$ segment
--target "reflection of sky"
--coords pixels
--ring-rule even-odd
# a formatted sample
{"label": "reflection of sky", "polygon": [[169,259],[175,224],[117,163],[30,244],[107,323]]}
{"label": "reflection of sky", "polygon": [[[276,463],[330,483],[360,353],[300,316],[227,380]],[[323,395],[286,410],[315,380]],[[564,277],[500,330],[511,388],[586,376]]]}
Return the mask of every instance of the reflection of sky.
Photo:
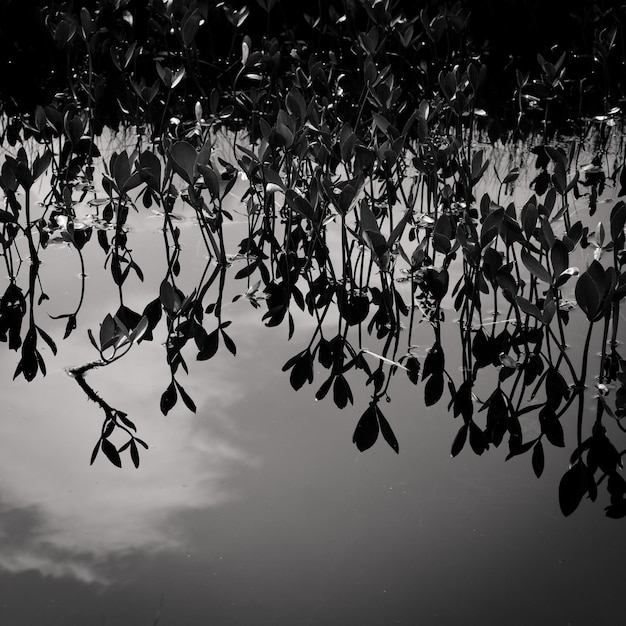
{"label": "reflection of sky", "polygon": [[[625,577],[621,523],[603,519],[601,506],[584,503],[574,517],[564,520],[558,510],[557,485],[567,463],[567,452],[548,449],[544,479],[536,481],[526,456],[504,463],[505,449],[476,458],[467,450],[452,461],[449,447],[459,425],[442,406],[426,409],[417,391],[401,376],[392,385],[392,402],[381,407],[396,431],[402,451],[398,457],[381,442],[363,455],[351,443],[352,431],[368,400],[367,393],[355,393],[356,406],[340,413],[329,400],[314,403],[312,395],[327,374],[317,367],[314,386],[293,394],[281,365],[305,346],[307,337],[285,342],[286,330],[262,328],[259,313],[243,300],[226,308],[239,355],[234,360],[224,349],[209,363],[198,363],[189,354],[190,376],[180,379],[199,407],[195,417],[179,406],[165,418],[158,412],[159,397],[169,379],[160,341],[143,344],[114,366],[89,373],[89,381],[104,397],[127,412],[150,447],[136,472],[126,456],[124,470],[113,468],[101,457],[89,468],[90,447],[96,442],[101,414],[62,370],[95,358],[84,333],[117,307],[116,291],[100,279],[103,252],[94,244],[87,249],[89,273],[86,307],[79,315],[79,327],[68,341],[61,342],[63,324],[43,319],[78,296],[77,259],[66,247],[50,250],[41,274],[52,299],[41,320],[60,345],[56,359],[46,351],[49,375],[30,384],[11,380],[17,356],[4,350],[0,359],[0,379],[4,411],[0,426],[0,623],[66,625],[98,623],[121,626],[153,623],[162,602],[161,624],[394,624],[566,624],[579,625],[619,623]],[[127,304],[141,311],[165,272],[161,248],[136,244],[147,287],[133,281]],[[184,248],[183,268],[202,262],[203,252],[191,243]],[[132,233],[132,241],[152,236],[159,222],[149,219]],[[443,337],[450,363],[458,340],[457,326]],[[429,329],[415,340],[426,349],[433,342]]]}
{"label": "reflection of sky", "polygon": [[[19,355],[4,350],[0,364],[4,404],[7,414],[0,424],[0,501],[4,514],[0,518],[0,528],[6,538],[0,553],[0,567],[13,573],[34,570],[51,577],[67,576],[85,582],[107,582],[106,572],[98,564],[112,555],[133,551],[173,550],[182,544],[178,528],[168,522],[174,512],[212,507],[236,497],[223,484],[228,467],[238,464],[251,465],[254,461],[226,437],[233,424],[227,410],[242,393],[227,364],[212,372],[210,383],[180,381],[197,401],[198,414],[193,416],[178,406],[166,420],[159,411],[159,398],[168,383],[168,370],[159,340],[135,348],[121,363],[89,374],[89,380],[104,397],[130,414],[151,450],[143,452],[140,471],[134,471],[126,454],[124,471],[110,466],[101,454],[93,467],[88,466],[90,448],[97,440],[102,415],[63,371],[63,367],[90,361],[97,356],[85,337],[87,327],[95,331],[107,312],[113,313],[118,305],[116,289],[102,268],[104,255],[95,242],[85,248],[87,274],[85,304],[78,315],[79,327],[67,341],[61,341],[65,320],[51,321],[45,313],[56,315],[72,310],[79,298],[78,257],[65,245],[52,245],[45,253],[41,273],[44,289],[52,299],[38,310],[37,320],[55,339],[60,352],[55,359],[43,343],[41,349],[48,366],[48,376],[29,384],[20,378],[10,383]],[[148,243],[137,256],[146,276],[146,288],[136,282],[127,292],[125,304],[140,311],[153,298],[165,270],[157,220],[147,220],[139,232],[130,233],[134,243],[141,239]]]}
{"label": "reflection of sky", "polygon": [[[84,570],[70,559],[66,567],[59,563],[57,552],[85,554],[95,560],[119,551],[168,549],[179,545],[177,531],[166,524],[171,511],[211,507],[232,497],[222,483],[228,465],[244,460],[243,452],[230,444],[218,430],[227,430],[228,408],[240,393],[236,385],[214,373],[211,385],[202,388],[198,416],[188,416],[176,410],[166,421],[158,410],[158,395],[164,387],[160,361],[154,357],[160,346],[142,351],[141,358],[127,364],[142,371],[141,377],[132,377],[133,384],[128,384],[129,370],[102,377],[102,393],[120,390],[113,396],[136,422],[141,437],[148,441],[151,449],[143,453],[140,471],[132,471],[129,457],[124,458],[129,469],[117,470],[100,457],[92,468],[88,467],[89,448],[96,442],[100,415],[95,405],[89,403],[71,379],[58,370],[32,385],[16,381],[3,395],[11,411],[0,424],[3,454],[0,459],[0,490],[2,501],[16,515],[25,515],[32,523],[15,526],[15,531],[28,530],[29,540],[24,546],[17,536],[8,554],[3,550],[0,554],[0,565],[12,571],[35,568],[49,575],[69,574],[84,580],[98,579],[97,573]],[[47,546],[53,546],[50,562],[46,562]],[[98,388],[97,372],[91,376]],[[148,404],[146,396],[157,400]],[[5,381],[9,372],[2,372]]]}

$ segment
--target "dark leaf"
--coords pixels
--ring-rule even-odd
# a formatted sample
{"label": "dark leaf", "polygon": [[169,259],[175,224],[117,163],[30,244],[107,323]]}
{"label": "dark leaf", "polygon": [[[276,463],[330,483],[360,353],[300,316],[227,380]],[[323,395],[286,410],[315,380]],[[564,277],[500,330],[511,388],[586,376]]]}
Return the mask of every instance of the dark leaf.
{"label": "dark leaf", "polygon": [[196,405],[192,399],[187,393],[180,383],[176,383],[177,388],[185,405],[191,412],[196,413]]}
{"label": "dark leaf", "polygon": [[379,424],[376,413],[376,407],[374,403],[371,403],[360,419],[354,432],[353,441],[361,452],[370,448],[377,440],[379,432]]}
{"label": "dark leaf", "polygon": [[379,408],[377,411],[377,416],[379,421],[380,429],[381,434],[382,432],[383,437],[390,447],[399,455],[399,445],[396,437],[389,423],[380,410]]}
{"label": "dark leaf", "polygon": [[347,406],[348,402],[353,403],[353,395],[350,387],[344,376],[340,374],[335,378],[333,386],[333,398],[335,403],[338,408],[343,409]]}
{"label": "dark leaf", "polygon": [[419,380],[420,364],[417,358],[411,355],[404,363],[407,371],[407,375],[409,379],[413,384],[417,384]]}
{"label": "dark leaf", "polygon": [[542,474],[544,469],[545,461],[543,446],[540,440],[538,440],[533,449],[532,458],[532,465],[535,475],[539,478]]}
{"label": "dark leaf", "polygon": [[39,327],[36,327],[39,334],[45,342],[50,348],[54,356],[57,352],[57,348],[55,343],[49,335]]}
{"label": "dark leaf", "polygon": [[334,380],[334,376],[332,374],[328,379],[324,381],[324,382],[315,394],[315,399],[319,400],[323,399],[328,393],[332,385]]}
{"label": "dark leaf", "polygon": [[67,322],[65,331],[63,339],[67,339],[70,335],[72,331],[76,329],[76,316],[74,315],[70,315]]}
{"label": "dark leaf", "polygon": [[554,276],[558,276],[563,272],[569,268],[569,254],[566,246],[561,240],[556,240],[550,252]]}
{"label": "dark leaf", "polygon": [[442,376],[444,371],[445,363],[444,354],[441,345],[436,341],[425,357],[422,375],[423,380],[432,374],[434,374]]}
{"label": "dark leaf", "polygon": [[92,453],[90,460],[90,465],[93,465],[94,462],[100,449],[101,444],[101,440],[98,440],[98,441],[93,450]]}
{"label": "dark leaf", "polygon": [[160,402],[160,406],[161,412],[165,415],[175,406],[177,399],[177,394],[174,382],[172,381],[168,386],[164,393],[162,394]]}
{"label": "dark leaf", "polygon": [[120,468],[122,467],[121,459],[117,449],[113,443],[108,440],[109,439],[103,438],[101,442],[102,451],[111,463],[116,466]]}
{"label": "dark leaf", "polygon": [[131,459],[136,469],[139,467],[140,461],[138,449],[136,444],[134,440],[130,440],[130,451]]}
{"label": "dark leaf", "polygon": [[488,443],[484,433],[477,425],[475,422],[471,421],[469,424],[469,437],[470,445],[473,451],[478,455],[482,455],[484,451],[488,449]]}
{"label": "dark leaf", "polygon": [[[313,379],[313,358],[311,352],[307,349],[298,356],[294,363],[290,376],[290,383],[294,390],[299,390],[307,380],[311,384]],[[288,370],[287,363],[283,368],[284,371]]]}
{"label": "dark leaf", "polygon": [[[610,228],[612,240],[615,244],[619,238],[623,236],[624,227],[626,223],[626,204],[624,201],[620,201],[612,208],[610,219]],[[622,171],[622,175],[626,177],[626,166]]]}
{"label": "dark leaf", "polygon": [[578,507],[582,499],[589,489],[587,472],[583,463],[579,461],[571,467],[568,470],[561,479],[559,487],[559,503],[563,515],[568,516],[572,514]]}
{"label": "dark leaf", "polygon": [[543,317],[542,313],[537,306],[521,296],[517,296],[515,299],[521,311],[543,322]]}
{"label": "dark leaf", "polygon": [[551,284],[551,276],[547,269],[542,266],[540,262],[530,255],[526,250],[522,249],[521,256],[522,261],[527,270],[534,276],[546,283]]}
{"label": "dark leaf", "polygon": [[436,374],[430,377],[426,383],[424,394],[426,406],[431,406],[437,403],[440,399],[443,393],[444,385],[444,379],[442,375]]}
{"label": "dark leaf", "polygon": [[518,437],[511,437],[509,441],[509,453],[506,458],[506,460],[510,460],[512,458],[526,453],[535,445],[536,439],[521,443],[521,435]]}
{"label": "dark leaf", "polygon": [[185,141],[177,141],[172,147],[170,151],[170,161],[175,172],[189,184],[193,183],[195,164],[197,157],[197,153],[194,147],[189,143]]}
{"label": "dark leaf", "polygon": [[301,216],[313,222],[315,217],[314,209],[308,201],[302,196],[292,189],[288,189],[285,193],[286,201],[290,208]]}
{"label": "dark leaf", "polygon": [[570,390],[563,376],[558,370],[551,366],[546,375],[545,389],[546,387],[547,404],[551,409],[556,410],[563,400],[569,398]]}
{"label": "dark leaf", "polygon": [[117,418],[128,428],[134,431],[136,431],[136,427],[134,423],[129,419],[128,419],[126,415],[120,412],[117,412]]}
{"label": "dark leaf", "polygon": [[467,424],[463,424],[454,439],[451,450],[451,455],[454,459],[462,450],[465,444],[466,443],[469,425]]}
{"label": "dark leaf", "polygon": [[203,338],[203,344],[199,351],[197,355],[197,360],[202,361],[207,360],[213,357],[216,353],[218,349],[219,343],[219,329],[216,329],[210,333]]}
{"label": "dark leaf", "polygon": [[167,280],[163,280],[160,287],[160,300],[163,307],[168,314],[174,314],[177,302],[176,293],[174,288]]}
{"label": "dark leaf", "polygon": [[551,444],[557,447],[564,447],[564,434],[562,426],[553,410],[547,405],[539,412],[539,420],[542,432]]}
{"label": "dark leaf", "polygon": [[228,334],[222,329],[221,328],[221,332],[224,343],[228,350],[235,356],[236,354],[236,346],[234,342]]}
{"label": "dark leaf", "polygon": [[602,293],[601,286],[590,271],[588,270],[580,275],[576,284],[575,291],[576,301],[586,315],[589,321],[595,321],[602,308]]}
{"label": "dark leaf", "polygon": [[471,420],[473,413],[472,386],[472,381],[466,380],[461,385],[454,396],[453,400],[454,416],[463,415],[464,421],[468,422]]}
{"label": "dark leaf", "polygon": [[101,247],[105,253],[109,253],[110,245],[108,241],[107,234],[105,230],[97,230],[97,236],[98,242]]}

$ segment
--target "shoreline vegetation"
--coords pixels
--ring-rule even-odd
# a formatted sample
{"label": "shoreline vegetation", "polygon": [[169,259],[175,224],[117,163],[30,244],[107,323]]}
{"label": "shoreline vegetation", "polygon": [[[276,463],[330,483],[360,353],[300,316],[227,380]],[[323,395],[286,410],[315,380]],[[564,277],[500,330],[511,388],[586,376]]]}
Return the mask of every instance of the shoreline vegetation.
{"label": "shoreline vegetation", "polygon": [[[189,117],[196,101],[234,107],[229,123],[245,126],[258,123],[254,117],[277,115],[272,95],[286,94],[292,86],[306,77],[320,100],[326,97],[339,119],[355,128],[369,120],[374,109],[386,103],[405,120],[422,100],[453,95],[450,74],[463,75],[473,65],[480,83],[472,107],[483,112],[480,128],[487,129],[491,141],[522,138],[536,132],[553,134],[578,129],[582,119],[608,115],[626,104],[626,50],[624,42],[626,3],[522,0],[467,0],[459,2],[355,0],[307,1],[296,5],[275,0],[224,3],[205,0],[121,0],[5,2],[0,3],[0,105],[7,115],[32,114],[36,106],[73,106],[88,111],[97,135],[106,126],[153,124],[157,133],[164,130],[160,118]],[[374,80],[386,85],[384,73],[395,78],[390,102],[363,92],[363,85]],[[162,74],[181,72],[172,95]],[[242,68],[241,60],[247,47],[247,64]]]}
{"label": "shoreline vegetation", "polygon": [[[192,412],[197,407],[183,386],[189,358],[209,360],[222,348],[236,355],[236,331],[224,310],[226,280],[238,281],[243,289],[231,301],[261,309],[265,326],[285,326],[288,339],[294,337],[296,307],[318,321],[309,343],[282,367],[295,391],[315,382],[317,399],[327,398],[343,410],[354,403],[353,388],[361,380],[372,400],[355,425],[353,443],[363,452],[382,439],[397,453],[401,448],[383,407],[395,375],[407,376],[430,406],[442,401],[460,424],[450,453],[483,453],[506,442],[510,457],[527,455],[538,478],[543,472],[547,449],[565,446],[564,425],[575,430],[576,443],[558,489],[562,513],[571,515],[585,497],[595,501],[602,486],[608,517],[626,517],[626,482],[622,475],[626,406],[626,363],[619,338],[620,304],[626,293],[625,253],[626,193],[623,134],[626,3],[458,2],[454,3],[354,0],[297,3],[263,0],[246,4],[187,0],[104,0],[93,2],[0,3],[2,145],[13,148],[0,165],[2,261],[9,281],[0,303],[0,339],[19,355],[15,375],[30,381],[46,372],[41,343],[56,354],[56,343],[39,322],[40,306],[49,298],[38,271],[49,242],[62,241],[75,251],[81,267],[81,294],[74,309],[63,315],[66,339],[77,329],[86,289],[83,248],[97,241],[119,296],[118,310],[104,313],[99,330],[87,329],[97,358],[69,372],[104,415],[91,463],[101,455],[118,467],[127,456],[137,468],[144,443],[130,417],[96,392],[86,372],[113,364],[159,329],[167,334],[164,351],[171,378],[159,401],[165,415],[180,401]],[[153,207],[160,211],[167,271],[143,311],[133,311],[125,304],[124,289],[145,277],[133,254],[128,212]],[[208,259],[191,292],[180,289],[182,235],[173,214],[180,202],[193,211]],[[511,196],[521,170],[515,162],[503,172],[491,163],[484,142],[507,146],[523,144],[535,172],[526,199],[516,205]],[[240,183],[249,227],[232,264],[222,226],[232,219],[225,198]],[[104,130],[134,129],[135,143],[103,160],[98,142]],[[441,336],[451,325],[443,303],[454,308],[462,362],[449,364]],[[567,352],[573,314],[586,325],[582,354]],[[33,203],[31,191],[37,179],[49,181],[50,190],[42,204]],[[230,137],[232,159],[214,151],[215,137]],[[86,201],[97,216],[88,223],[78,218],[75,206]],[[420,323],[421,341],[432,345],[425,355],[415,352],[413,338]],[[525,437],[519,420],[535,418],[536,433]],[[610,211],[597,211],[607,189],[614,190]],[[582,249],[594,250],[586,268],[575,265]],[[496,193],[479,192],[493,172],[497,178]],[[329,249],[330,228],[340,232],[338,249]],[[591,154],[590,163],[579,162],[582,149]],[[582,219],[575,204],[587,204]]]}

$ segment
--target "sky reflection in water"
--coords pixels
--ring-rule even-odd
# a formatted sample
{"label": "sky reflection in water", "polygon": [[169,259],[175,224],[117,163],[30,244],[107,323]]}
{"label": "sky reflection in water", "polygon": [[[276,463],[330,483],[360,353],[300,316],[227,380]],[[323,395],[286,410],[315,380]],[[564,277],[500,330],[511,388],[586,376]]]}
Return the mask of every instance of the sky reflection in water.
{"label": "sky reflection in water", "polygon": [[[562,518],[555,491],[567,457],[558,450],[550,450],[543,479],[536,481],[526,457],[505,463],[503,449],[479,458],[465,452],[452,461],[448,450],[458,426],[443,406],[424,408],[421,394],[405,381],[395,384],[388,412],[402,448],[398,458],[384,445],[359,455],[350,442],[355,418],[366,407],[367,397],[357,394],[354,408],[340,413],[330,402],[314,402],[312,388],[293,393],[281,366],[302,347],[302,338],[285,343],[285,329],[263,329],[259,313],[243,301],[229,309],[239,353],[235,360],[223,349],[209,363],[193,363],[184,385],[199,406],[195,417],[178,405],[166,419],[158,411],[158,399],[169,378],[159,341],[144,343],[115,365],[89,373],[89,381],[130,415],[151,449],[143,454],[140,470],[115,468],[101,458],[88,467],[90,447],[96,440],[101,416],[62,369],[95,358],[85,338],[86,328],[96,329],[116,293],[98,279],[103,254],[90,245],[88,293],[77,331],[59,347],[57,358],[48,358],[49,376],[27,384],[22,379],[11,382],[16,356],[4,350],[0,366],[4,411],[0,426],[0,589],[1,624],[106,624],[122,626],[157,624],[479,624],[619,624],[625,571],[621,523],[605,519],[598,507],[582,507],[573,518]],[[136,244],[147,287],[128,294],[128,305],[141,310],[164,272],[161,248]],[[42,271],[70,301],[79,281],[67,282],[77,259],[61,247]],[[132,236],[145,243],[156,235],[148,219]],[[182,267],[202,263],[191,244]],[[449,334],[447,350],[454,350],[455,335]],[[55,338],[63,333],[50,322]]]}

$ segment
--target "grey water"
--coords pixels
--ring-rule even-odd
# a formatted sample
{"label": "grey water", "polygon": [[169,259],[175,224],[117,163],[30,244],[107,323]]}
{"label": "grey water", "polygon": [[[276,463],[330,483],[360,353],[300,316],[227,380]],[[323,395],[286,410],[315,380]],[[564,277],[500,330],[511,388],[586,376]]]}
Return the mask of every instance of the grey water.
{"label": "grey water", "polygon": [[[17,354],[0,352],[0,384],[3,412],[0,428],[0,623],[12,626],[75,626],[88,624],[115,626],[423,624],[432,625],[612,625],[622,623],[626,565],[622,521],[605,519],[600,506],[584,501],[574,516],[562,517],[556,492],[574,442],[574,423],[565,424],[566,448],[548,450],[544,477],[536,479],[526,454],[505,462],[506,450],[499,449],[477,457],[468,449],[451,459],[450,446],[459,426],[443,403],[426,408],[422,390],[398,375],[385,411],[400,441],[400,455],[382,444],[360,454],[350,440],[357,420],[368,404],[368,393],[355,393],[355,406],[340,412],[330,400],[314,401],[315,386],[294,393],[281,366],[307,343],[307,319],[298,319],[296,336],[288,343],[285,327],[265,328],[261,314],[244,299],[226,305],[237,345],[237,357],[222,348],[210,362],[193,362],[183,383],[199,408],[193,415],[180,402],[165,418],[159,410],[159,397],[170,380],[161,337],[135,347],[120,362],[90,373],[89,380],[103,397],[112,397],[132,418],[150,449],[142,454],[141,468],[116,468],[101,457],[90,467],[91,448],[99,436],[101,416],[64,370],[95,358],[85,329],[97,329],[105,313],[117,309],[117,291],[103,265],[104,253],[95,245],[86,246],[87,291],[77,330],[63,342],[63,321],[48,320],[44,326],[58,341],[59,353],[54,359],[46,347],[48,375],[29,383],[13,378]],[[125,305],[139,311],[153,295],[165,271],[159,219],[147,210],[131,220],[133,248],[146,277],[125,292]],[[76,254],[60,242],[48,249],[40,272],[50,298],[42,311],[58,316],[64,303],[75,303],[80,287]],[[194,223],[181,212],[180,229],[186,236],[181,264],[191,273],[206,262],[202,247],[194,239]],[[444,340],[447,362],[461,361],[453,311],[449,312]],[[609,189],[599,217],[608,213],[614,191]],[[235,215],[241,210],[236,188],[229,205]],[[229,226],[236,241],[244,218]]]}

